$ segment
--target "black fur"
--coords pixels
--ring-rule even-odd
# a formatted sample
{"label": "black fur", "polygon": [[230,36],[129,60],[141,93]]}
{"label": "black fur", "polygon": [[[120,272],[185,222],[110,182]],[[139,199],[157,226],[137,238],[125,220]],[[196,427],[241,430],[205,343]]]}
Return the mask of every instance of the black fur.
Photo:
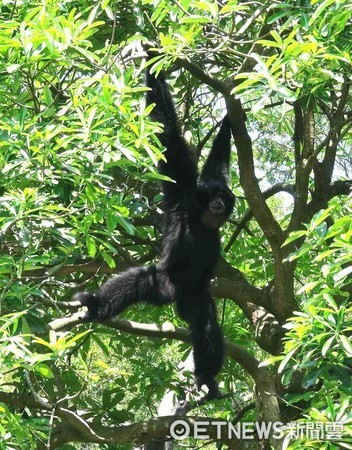
{"label": "black fur", "polygon": [[207,160],[199,177],[189,147],[181,134],[173,102],[163,73],[156,78],[148,70],[147,75],[147,85],[150,89],[147,94],[147,104],[156,103],[151,115],[153,119],[163,124],[164,129],[158,138],[166,148],[166,162],[161,163],[160,172],[177,182],[163,182],[165,221],[163,240],[163,250],[159,264],[129,269],[105,282],[94,294],[84,292],[76,294],[75,298],[88,307],[87,320],[110,318],[118,314],[132,304],[139,302],[146,302],[156,305],[162,305],[175,301],[180,315],[189,324],[193,343],[196,381],[198,388],[205,384],[209,390],[208,397],[214,397],[219,393],[215,377],[221,368],[224,354],[223,333],[217,321],[216,307],[209,291],[209,284],[220,253],[220,242],[219,229],[233,209],[234,196],[227,186],[229,167],[231,131],[228,117],[224,119]]}

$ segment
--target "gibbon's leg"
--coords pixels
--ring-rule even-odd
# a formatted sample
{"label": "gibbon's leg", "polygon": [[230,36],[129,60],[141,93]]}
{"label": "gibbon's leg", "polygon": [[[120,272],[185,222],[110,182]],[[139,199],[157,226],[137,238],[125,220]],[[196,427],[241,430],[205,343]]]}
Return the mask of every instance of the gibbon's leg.
{"label": "gibbon's leg", "polygon": [[197,295],[193,294],[189,298],[183,297],[181,306],[178,302],[180,316],[189,323],[189,327],[191,331],[195,368],[194,372],[198,389],[205,384],[208,388],[208,398],[214,398],[218,396],[219,392],[217,383],[215,377],[222,367],[224,356],[224,340],[222,330],[218,323],[215,304],[213,299],[208,291],[204,291]]}
{"label": "gibbon's leg", "polygon": [[131,268],[109,279],[94,293],[86,292],[79,292],[74,296],[74,300],[79,300],[81,304],[88,307],[87,320],[112,318],[131,305],[140,302],[145,302],[156,305],[161,305],[173,302],[174,288],[167,275],[164,271],[157,266],[152,265],[140,267]]}

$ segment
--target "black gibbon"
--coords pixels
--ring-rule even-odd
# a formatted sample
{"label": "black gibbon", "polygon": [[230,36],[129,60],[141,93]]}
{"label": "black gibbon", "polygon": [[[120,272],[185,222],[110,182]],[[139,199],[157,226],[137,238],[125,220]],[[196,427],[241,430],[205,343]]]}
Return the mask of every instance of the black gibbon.
{"label": "black gibbon", "polygon": [[224,355],[224,343],[222,331],[218,323],[215,305],[209,290],[210,282],[220,254],[220,242],[219,229],[232,212],[235,198],[228,186],[231,133],[229,120],[226,115],[214,141],[209,155],[199,176],[195,162],[189,147],[181,133],[174,104],[163,73],[156,77],[147,69],[146,79],[149,89],[147,93],[147,105],[156,104],[150,115],[154,120],[163,124],[163,130],[158,137],[165,148],[165,161],[160,164],[160,172],[176,182],[163,181],[164,205],[164,215],[163,250],[158,264],[141,267],[131,268],[109,279],[95,293],[83,292],[78,293],[73,297],[88,308],[86,320],[104,319],[116,316],[131,305],[140,302],[145,302],[155,305],[161,305],[176,302],[178,313],[189,324],[193,346],[196,384],[198,389],[205,384],[208,388],[208,397],[212,398],[218,396],[218,386],[214,378],[222,367]]}

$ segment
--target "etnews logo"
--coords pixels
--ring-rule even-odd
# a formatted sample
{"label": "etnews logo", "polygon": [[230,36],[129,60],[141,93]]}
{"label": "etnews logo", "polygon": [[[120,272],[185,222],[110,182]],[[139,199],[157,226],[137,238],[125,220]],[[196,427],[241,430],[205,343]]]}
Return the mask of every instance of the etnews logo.
{"label": "etnews logo", "polygon": [[170,427],[170,434],[173,439],[182,440],[189,438],[209,440],[211,436],[207,435],[209,426],[215,428],[216,434],[216,438],[220,439],[226,436],[228,439],[251,440],[257,438],[261,440],[271,438],[276,440],[287,439],[314,439],[337,440],[342,438],[344,429],[343,424],[336,422],[293,422],[286,424],[279,422],[245,422],[234,424],[224,421],[218,421],[214,420],[210,421],[192,421],[192,427],[188,421],[180,419],[173,422]]}

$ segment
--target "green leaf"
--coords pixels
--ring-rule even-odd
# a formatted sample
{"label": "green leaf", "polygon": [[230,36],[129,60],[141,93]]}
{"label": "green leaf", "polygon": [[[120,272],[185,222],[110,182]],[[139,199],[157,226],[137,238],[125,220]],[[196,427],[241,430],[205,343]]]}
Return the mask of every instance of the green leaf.
{"label": "green leaf", "polygon": [[134,235],[135,235],[136,231],[134,226],[133,226],[131,222],[124,217],[120,215],[117,215],[116,218],[117,223],[119,223],[129,234]]}
{"label": "green leaf", "polygon": [[[332,4],[334,4],[336,0],[324,0],[315,10],[312,16],[309,21],[309,26],[312,26],[317,18],[321,15],[324,10]],[[320,0],[312,0],[312,5],[317,2]]]}
{"label": "green leaf", "polygon": [[201,0],[195,2],[195,6],[200,9],[208,12],[213,16],[211,17],[216,18],[218,14],[218,5],[217,3],[212,1]]}
{"label": "green leaf", "polygon": [[100,8],[100,4],[98,4],[94,7],[93,7],[92,11],[91,11],[87,20],[87,22],[89,25],[93,24],[94,21],[97,15],[97,13]]}
{"label": "green leaf", "polygon": [[202,16],[197,15],[193,15],[191,16],[187,16],[183,17],[180,21],[180,23],[187,24],[195,23],[200,24],[204,24],[211,23],[213,22],[211,18],[209,18]]}
{"label": "green leaf", "polygon": [[46,105],[49,106],[53,103],[53,99],[51,91],[48,85],[45,85],[43,89],[43,95]]}
{"label": "green leaf", "polygon": [[334,275],[334,279],[335,281],[339,281],[343,279],[349,275],[351,272],[352,274],[352,265],[341,270],[339,273]]}
{"label": "green leaf", "polygon": [[21,246],[25,248],[29,246],[31,241],[30,233],[27,227],[23,226],[25,227],[22,227],[19,233],[19,241],[21,245]]}
{"label": "green leaf", "polygon": [[97,248],[94,240],[93,237],[88,235],[87,237],[86,235],[86,244],[89,256],[93,258],[95,257],[97,252]]}
{"label": "green leaf", "polygon": [[98,64],[99,63],[99,59],[94,53],[87,50],[83,48],[78,46],[74,46],[73,48],[78,52],[84,56],[89,62],[94,64],[94,63]]}
{"label": "green leaf", "polygon": [[286,366],[292,358],[294,354],[298,351],[299,347],[297,346],[287,353],[281,362],[278,368],[278,373],[282,373],[282,372]]}
{"label": "green leaf", "polygon": [[325,342],[322,348],[322,356],[324,356],[324,358],[330,349],[335,339],[335,336],[333,335]]}
{"label": "green leaf", "polygon": [[282,46],[278,42],[271,40],[264,39],[260,39],[260,40],[256,41],[263,46],[281,48]]}
{"label": "green leaf", "polygon": [[110,353],[110,351],[107,345],[101,340],[97,334],[92,334],[90,337],[98,346],[105,355],[109,357]]}
{"label": "green leaf", "polygon": [[[106,6],[104,7],[102,3],[102,6],[102,7],[106,13],[108,17],[112,20],[116,20],[116,17],[114,13],[111,8],[111,7]],[[103,3],[107,3],[107,1],[105,0]]]}
{"label": "green leaf", "polygon": [[305,230],[299,230],[291,232],[289,236],[285,241],[282,246],[284,247],[286,245],[294,241],[307,234],[307,231]]}
{"label": "green leaf", "polygon": [[288,101],[290,102],[294,102],[297,100],[297,96],[293,93],[291,89],[289,89],[284,86],[278,86],[275,90],[275,92],[279,94],[279,97],[283,98]]}
{"label": "green leaf", "polygon": [[344,335],[339,335],[339,339],[344,349],[349,356],[352,356],[352,346],[350,342],[346,336]]}
{"label": "green leaf", "polygon": [[109,253],[105,252],[102,252],[101,254],[104,260],[112,270],[113,269],[116,267],[116,264],[114,260]]}
{"label": "green leaf", "polygon": [[39,363],[35,365],[35,371],[39,374],[45,378],[51,379],[54,378],[53,372],[52,371],[48,365],[43,363]]}

